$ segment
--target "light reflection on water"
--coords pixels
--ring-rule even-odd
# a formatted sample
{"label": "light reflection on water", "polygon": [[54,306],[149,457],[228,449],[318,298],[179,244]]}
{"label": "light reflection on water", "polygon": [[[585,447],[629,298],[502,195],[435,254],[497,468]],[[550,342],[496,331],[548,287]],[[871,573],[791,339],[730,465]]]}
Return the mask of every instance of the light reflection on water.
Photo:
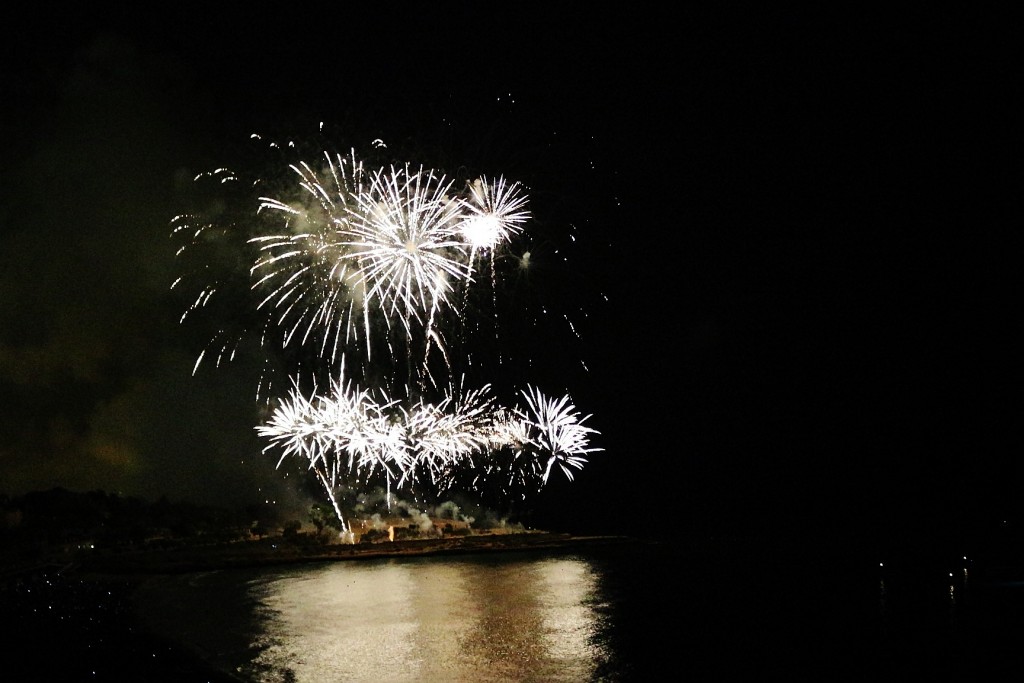
{"label": "light reflection on water", "polygon": [[589,680],[601,654],[591,642],[597,617],[587,603],[594,590],[592,569],[582,560],[569,557],[502,563],[388,561],[383,563],[342,563],[293,571],[253,585],[251,590],[267,611],[256,643],[263,648],[252,669],[259,681],[332,681],[347,680],[428,681]]}
{"label": "light reflection on water", "polygon": [[854,680],[912,680],[924,671],[964,674],[1010,662],[1024,673],[1016,654],[1024,640],[1024,594],[1016,576],[985,576],[956,563],[938,570],[930,565],[883,566],[867,561],[825,563],[806,559],[758,558],[748,555],[712,558],[673,551],[669,546],[625,545],[560,552],[382,559],[201,573],[155,578],[144,583],[136,598],[145,626],[191,649],[204,661],[243,680],[266,682],[378,681],[389,682],[529,681],[616,682],[662,680],[667,670],[688,680],[755,680],[772,671],[806,674],[807,680],[834,680],[839,672]]}
{"label": "light reflection on water", "polygon": [[[588,681],[608,659],[607,647],[598,636],[601,604],[594,565],[577,556],[523,557],[452,559],[410,558],[309,565],[251,573],[244,583],[244,597],[224,592],[221,599],[247,603],[246,628],[229,635],[191,619],[189,624],[173,623],[173,613],[185,614],[184,606],[150,603],[151,612],[163,613],[163,623],[150,624],[181,639],[197,641],[203,657],[247,680],[271,682],[370,681]],[[217,594],[226,576],[211,574],[191,578],[195,601],[202,602]]]}

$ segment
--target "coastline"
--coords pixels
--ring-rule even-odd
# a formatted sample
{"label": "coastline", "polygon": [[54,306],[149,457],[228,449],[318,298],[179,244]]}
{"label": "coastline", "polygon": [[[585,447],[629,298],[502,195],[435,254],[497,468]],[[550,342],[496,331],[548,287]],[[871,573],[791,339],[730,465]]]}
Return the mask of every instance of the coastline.
{"label": "coastline", "polygon": [[131,551],[98,551],[84,555],[75,563],[74,571],[85,576],[122,576],[194,572],[221,569],[312,562],[329,562],[379,558],[484,553],[549,549],[566,549],[585,546],[636,543],[637,539],[621,536],[579,536],[541,531],[516,531],[512,532],[482,532],[468,535],[439,538],[420,538],[357,544],[323,543],[301,536],[295,539],[277,536],[254,540],[199,546]]}

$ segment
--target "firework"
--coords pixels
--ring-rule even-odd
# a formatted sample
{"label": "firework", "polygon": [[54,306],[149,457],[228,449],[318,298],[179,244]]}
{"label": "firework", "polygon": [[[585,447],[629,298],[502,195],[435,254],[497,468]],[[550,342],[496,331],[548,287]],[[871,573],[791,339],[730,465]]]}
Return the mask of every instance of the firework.
{"label": "firework", "polygon": [[365,279],[352,262],[352,250],[348,245],[348,210],[355,197],[363,192],[364,174],[362,164],[353,154],[347,157],[325,155],[328,180],[324,180],[305,162],[291,166],[302,192],[298,199],[290,203],[278,199],[260,196],[258,212],[283,216],[285,232],[251,237],[249,242],[259,248],[259,258],[251,268],[254,281],[252,288],[260,297],[255,308],[266,313],[283,332],[281,345],[317,343],[319,356],[329,353],[330,362],[335,362],[341,349],[355,342],[356,332],[363,328],[367,339],[369,334],[369,307],[365,305]]}
{"label": "firework", "polygon": [[387,413],[393,402],[386,399],[377,400],[369,390],[358,388],[340,378],[326,395],[320,396],[315,391],[308,398],[295,384],[287,397],[280,401],[269,420],[256,428],[258,434],[269,441],[263,452],[278,449],[281,453],[278,466],[289,456],[297,456],[308,461],[308,466],[327,493],[344,529],[345,521],[334,493],[340,485],[351,486],[381,474],[389,481],[404,471],[408,464],[407,452],[401,428],[390,420]]}
{"label": "firework", "polygon": [[467,214],[459,227],[463,237],[475,251],[493,249],[498,245],[509,240],[523,230],[523,224],[528,220],[530,213],[525,209],[527,199],[518,183],[508,184],[504,178],[500,177],[492,183],[485,177],[470,184],[469,198],[460,201]]}
{"label": "firework", "polygon": [[384,397],[374,397],[373,392],[342,381],[334,382],[328,394],[306,396],[296,386],[278,405],[269,420],[256,431],[269,442],[264,451],[280,450],[279,466],[289,456],[304,458],[323,486],[344,525],[333,491],[340,488],[367,488],[383,479],[388,488],[445,492],[463,484],[480,490],[486,484],[507,496],[516,487],[538,488],[546,483],[556,463],[571,481],[574,469],[582,469],[589,454],[602,450],[589,445],[589,437],[597,431],[584,425],[589,416],[581,417],[569,397],[549,398],[533,386],[520,392],[527,405],[509,410],[496,405],[488,386],[464,393],[461,398],[450,394],[435,404],[421,400],[410,410]]}
{"label": "firework", "polygon": [[[235,354],[238,342],[231,334],[255,332],[261,349],[292,359],[291,390],[275,402],[270,418],[255,428],[269,451],[304,460],[328,496],[344,529],[345,522],[337,492],[383,484],[427,497],[455,489],[511,491],[542,488],[556,465],[570,481],[596,449],[589,442],[598,431],[587,426],[568,395],[553,400],[531,385],[518,393],[526,405],[504,408],[492,394],[491,383],[468,391],[464,373],[454,382],[459,367],[472,365],[467,332],[480,328],[468,303],[473,289],[485,291],[496,336],[498,283],[497,252],[503,250],[522,267],[531,252],[512,248],[530,219],[524,186],[501,177],[480,177],[459,188],[440,171],[410,164],[381,166],[369,172],[353,151],[348,156],[325,154],[319,165],[301,161],[289,164],[292,187],[276,193],[259,191],[255,200],[209,219],[194,213],[174,219],[173,234],[188,240],[178,253],[196,252],[203,261],[197,271],[208,275],[182,320],[201,310],[223,313],[243,288],[253,319],[230,330],[220,326],[196,361],[196,369],[212,348],[217,364]],[[266,189],[268,184],[221,169],[201,177],[221,185]],[[313,373],[313,390],[302,391],[303,373]],[[329,379],[326,391],[316,390],[321,369]],[[241,279],[237,263],[248,263]]]}
{"label": "firework", "polygon": [[549,453],[542,480],[546,483],[553,465],[557,463],[569,480],[573,479],[572,469],[581,469],[587,461],[587,454],[599,450],[589,445],[590,436],[597,431],[583,424],[590,416],[581,417],[567,395],[557,400],[547,397],[534,387],[521,392],[529,407],[529,413],[520,413],[525,424],[529,427],[531,435],[529,441],[543,453]]}

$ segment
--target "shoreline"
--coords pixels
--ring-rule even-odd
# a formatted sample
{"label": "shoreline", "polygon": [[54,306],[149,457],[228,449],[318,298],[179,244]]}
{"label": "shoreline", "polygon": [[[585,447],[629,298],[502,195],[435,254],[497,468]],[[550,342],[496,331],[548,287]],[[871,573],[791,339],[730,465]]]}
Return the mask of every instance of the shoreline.
{"label": "shoreline", "polygon": [[443,538],[409,539],[356,544],[324,543],[305,537],[290,539],[279,536],[214,545],[123,551],[94,551],[80,557],[69,569],[76,574],[87,576],[115,576],[184,573],[210,570],[300,563],[329,562],[400,557],[410,557],[573,548],[587,546],[638,543],[638,539],[622,536],[575,536],[571,534],[540,531],[481,533]]}

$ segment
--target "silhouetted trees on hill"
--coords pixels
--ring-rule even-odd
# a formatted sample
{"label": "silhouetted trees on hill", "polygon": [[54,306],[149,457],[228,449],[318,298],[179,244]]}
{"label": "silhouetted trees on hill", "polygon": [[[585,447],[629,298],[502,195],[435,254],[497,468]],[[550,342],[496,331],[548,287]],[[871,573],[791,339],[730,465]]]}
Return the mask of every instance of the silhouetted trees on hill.
{"label": "silhouetted trees on hill", "polygon": [[0,541],[6,545],[63,546],[86,544],[96,547],[110,547],[193,541],[215,542],[248,537],[254,528],[265,530],[281,527],[285,523],[274,506],[249,505],[239,510],[169,501],[165,496],[153,501],[101,491],[75,492],[58,487],[50,490],[32,492],[19,496],[0,495]]}

